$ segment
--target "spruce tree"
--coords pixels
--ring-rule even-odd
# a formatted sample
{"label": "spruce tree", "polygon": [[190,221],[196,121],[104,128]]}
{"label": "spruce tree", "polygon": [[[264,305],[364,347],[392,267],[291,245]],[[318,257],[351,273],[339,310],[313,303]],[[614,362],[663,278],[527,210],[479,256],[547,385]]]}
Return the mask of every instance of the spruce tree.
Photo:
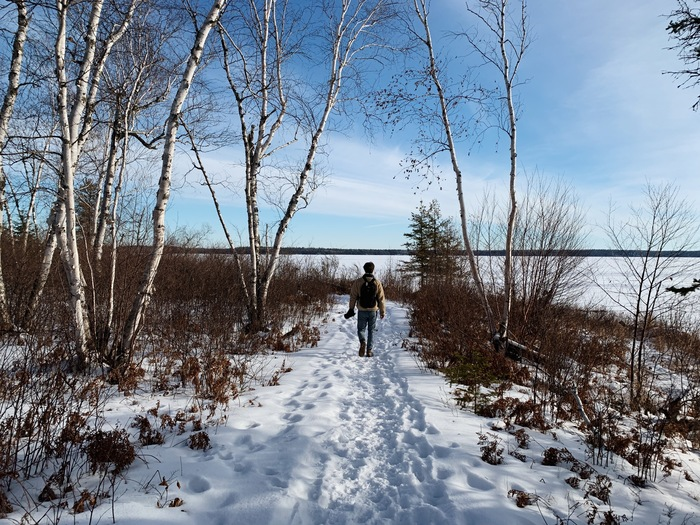
{"label": "spruce tree", "polygon": [[419,278],[421,287],[431,280],[440,279],[449,279],[455,276],[458,266],[457,256],[460,248],[460,237],[451,219],[442,217],[438,200],[432,200],[429,205],[420,204],[417,212],[411,214],[410,225],[410,232],[403,234],[408,240],[404,245],[410,253],[410,259],[402,265],[402,270]]}

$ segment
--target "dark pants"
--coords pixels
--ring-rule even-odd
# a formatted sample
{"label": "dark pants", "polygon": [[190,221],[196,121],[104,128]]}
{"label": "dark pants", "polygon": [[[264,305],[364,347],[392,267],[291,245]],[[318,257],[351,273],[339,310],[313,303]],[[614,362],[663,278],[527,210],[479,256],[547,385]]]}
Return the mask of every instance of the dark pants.
{"label": "dark pants", "polygon": [[[376,329],[377,311],[368,311],[358,310],[357,326],[358,338],[361,343],[365,342],[368,349],[373,349],[373,333]],[[367,334],[365,338],[365,330],[367,330]]]}

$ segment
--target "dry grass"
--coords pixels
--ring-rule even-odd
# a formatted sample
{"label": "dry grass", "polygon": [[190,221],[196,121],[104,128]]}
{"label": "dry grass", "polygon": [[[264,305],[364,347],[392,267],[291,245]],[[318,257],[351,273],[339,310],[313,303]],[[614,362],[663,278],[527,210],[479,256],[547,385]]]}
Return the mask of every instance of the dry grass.
{"label": "dry grass", "polygon": [[[112,316],[108,316],[110,253],[98,264],[91,260],[87,291],[93,342],[89,368],[78,373],[71,369],[73,340],[65,279],[60,265],[53,266],[36,314],[22,323],[41,256],[41,244],[31,242],[20,264],[7,264],[5,274],[11,310],[23,332],[4,334],[0,341],[0,517],[13,509],[3,490],[39,474],[47,481],[41,497],[58,509],[86,512],[124,475],[139,453],[137,448],[163,445],[168,433],[189,433],[188,446],[205,451],[209,447],[206,427],[222,421],[228,404],[254,385],[278,381],[290,369],[284,364],[278,371],[263,370],[258,355],[276,351],[292,352],[317,342],[320,334],[311,321],[325,315],[341,285],[337,262],[330,258],[322,263],[284,259],[269,292],[265,331],[247,333],[245,299],[233,259],[225,254],[166,249],[156,283],[156,287],[133,361],[113,369],[116,336],[123,327],[142,272],[145,248],[124,248],[119,251]],[[191,404],[173,414],[158,405],[122,429],[104,428],[103,410],[108,397],[143,391],[166,392],[187,391]],[[72,490],[84,476],[101,475],[100,492],[75,494]]]}
{"label": "dry grass", "polygon": [[[605,311],[579,308],[570,304],[553,302],[540,305],[541,311],[530,309],[526,323],[515,307],[510,319],[511,337],[527,349],[512,353],[510,361],[493,350],[478,297],[464,281],[446,281],[429,285],[410,296],[412,336],[405,345],[417,353],[425,366],[444,372],[453,384],[456,401],[461,406],[488,417],[499,417],[511,429],[516,425],[544,430],[565,421],[578,422],[585,433],[593,463],[607,465],[616,455],[637,466],[639,481],[655,480],[658,475],[668,475],[674,466],[668,455],[673,443],[689,442],[698,447],[700,435],[700,395],[690,387],[700,380],[699,356],[700,337],[693,327],[657,323],[653,328],[652,344],[645,365],[643,397],[634,404],[629,401],[628,355],[631,331],[624,318]],[[519,386],[520,396],[511,398],[507,392],[513,384]],[[493,303],[496,308],[501,301],[496,297]],[[526,399],[521,398],[524,391],[530,392]],[[678,389],[674,384],[685,385],[685,389]]]}

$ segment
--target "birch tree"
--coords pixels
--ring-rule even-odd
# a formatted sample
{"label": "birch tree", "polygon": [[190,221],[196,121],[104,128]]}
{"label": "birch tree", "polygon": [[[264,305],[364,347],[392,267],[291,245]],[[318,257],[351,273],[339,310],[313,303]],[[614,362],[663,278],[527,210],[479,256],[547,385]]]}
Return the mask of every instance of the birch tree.
{"label": "birch tree", "polygon": [[135,340],[142,326],[146,310],[153,292],[154,283],[165,245],[166,211],[170,196],[173,164],[182,109],[190,90],[195,75],[198,71],[209,35],[218,22],[226,7],[228,0],[214,0],[206,16],[196,32],[186,65],[179,79],[177,90],[173,98],[165,125],[165,132],[158,190],[152,216],[152,250],[137,293],[117,346],[115,358],[118,365],[122,366],[130,362]]}
{"label": "birch tree", "polygon": [[418,45],[408,48],[415,52],[410,55],[416,66],[410,67],[398,76],[392,87],[381,94],[380,106],[389,112],[389,125],[403,129],[405,123],[420,122],[413,141],[414,147],[404,167],[408,177],[419,175],[435,179],[442,186],[442,176],[436,167],[442,155],[447,155],[454,180],[458,203],[462,242],[466,252],[472,279],[482,306],[490,338],[496,334],[496,322],[475,254],[469,226],[469,217],[465,197],[464,177],[461,165],[461,149],[481,140],[483,131],[480,125],[484,118],[484,102],[493,94],[491,90],[478,86],[474,77],[476,68],[471,64],[456,60],[453,56],[444,57],[433,37],[431,25],[430,6],[428,0],[413,0],[406,24],[410,37]]}
{"label": "birch tree", "polygon": [[[419,70],[410,72],[415,79],[414,84],[422,89],[417,92],[412,89],[400,89],[397,95],[392,96],[392,104],[399,102],[398,114],[403,116],[417,112],[418,121],[427,132],[419,131],[418,154],[411,157],[407,171],[411,173],[425,169],[430,171],[435,158],[442,153],[448,153],[455,184],[460,213],[460,221],[462,238],[467,255],[472,278],[482,305],[490,335],[496,334],[495,320],[477,263],[469,233],[463,176],[458,149],[458,141],[472,135],[478,135],[477,123],[480,119],[480,106],[488,93],[473,87],[470,66],[460,75],[451,74],[448,62],[440,59],[432,36],[429,18],[429,6],[427,0],[413,0],[413,6],[418,25],[409,22],[409,27],[422,49]],[[430,104],[431,99],[437,108]]]}
{"label": "birch tree", "polygon": [[86,310],[85,291],[78,246],[78,232],[76,216],[75,187],[75,175],[81,151],[89,135],[99,87],[106,62],[114,45],[125,34],[139,0],[131,0],[119,22],[107,29],[98,56],[98,32],[103,13],[104,0],[95,0],[91,3],[84,36],[85,44],[79,60],[79,70],[74,81],[70,80],[66,58],[69,22],[68,14],[72,3],[68,0],[57,0],[57,18],[58,26],[54,50],[58,95],[59,130],[61,138],[61,174],[58,204],[54,218],[61,258],[68,281],[69,292],[75,327],[77,347],[77,358],[80,363],[85,361],[90,340],[89,321]]}
{"label": "birch tree", "polygon": [[[3,236],[4,226],[3,222],[7,205],[6,192],[6,178],[4,170],[4,152],[8,137],[10,122],[19,91],[24,51],[29,25],[29,14],[25,0],[14,0],[12,2],[17,10],[17,18],[12,45],[12,51],[8,73],[7,87],[0,110],[0,240]],[[3,266],[2,259],[2,250],[0,241],[0,330],[6,330],[14,326],[8,310],[6,291],[2,270]],[[13,227],[10,222],[9,227]]]}
{"label": "birch tree", "polygon": [[[430,183],[436,180],[442,185],[442,178],[436,167],[442,154],[449,155],[449,165],[455,180],[463,241],[477,294],[481,301],[490,338],[498,350],[507,338],[512,297],[512,252],[517,203],[515,190],[517,169],[516,105],[514,95],[519,67],[528,45],[527,26],[524,0],[518,0],[520,8],[516,16],[507,0],[480,0],[475,8],[466,4],[466,12],[475,22],[466,32],[458,33],[450,43],[450,57],[443,57],[433,38],[430,19],[430,6],[428,0],[412,0],[413,15],[406,26],[417,43],[419,67],[407,69],[408,77],[398,79],[399,88],[389,91],[384,104],[390,111],[389,122],[395,126],[402,121],[420,122],[414,148],[405,167],[408,176],[418,173],[430,175]],[[471,147],[481,144],[492,127],[509,136],[509,209],[503,272],[503,301],[498,326],[474,251],[474,245],[468,222],[463,173],[460,156]],[[454,49],[460,38],[466,39],[468,60],[455,56]],[[492,66],[485,82],[478,78],[484,71],[483,66]],[[486,38],[481,37],[481,30],[486,30]]]}
{"label": "birch tree", "polygon": [[[132,269],[119,264],[118,238],[126,234],[119,226],[125,223],[120,216],[127,212],[127,201],[122,200],[122,191],[134,186],[135,172],[154,162],[155,153],[163,138],[162,116],[168,109],[166,102],[173,84],[176,56],[168,47],[174,43],[174,35],[183,27],[171,9],[166,13],[153,4],[145,4],[126,35],[115,45],[111,60],[106,66],[101,93],[102,102],[97,113],[100,135],[95,137],[96,153],[83,184],[93,189],[90,201],[86,203],[88,215],[84,220],[83,230],[87,238],[88,256],[92,258],[90,270],[94,276],[90,281],[94,307],[92,318],[97,353],[108,363],[115,363],[116,345],[113,337],[121,318],[115,318],[115,285],[118,271],[127,278]],[[168,21],[166,26],[163,22],[165,15]],[[133,208],[129,212],[139,212]]]}
{"label": "birch tree", "polygon": [[[517,168],[517,117],[514,91],[518,85],[518,72],[529,43],[528,25],[525,0],[515,0],[516,7],[511,9],[510,0],[478,0],[478,8],[472,8],[467,3],[467,11],[476,17],[481,24],[475,30],[464,34],[468,42],[486,64],[499,74],[502,87],[492,100],[494,104],[491,113],[496,119],[496,125],[509,139],[509,207],[505,245],[503,285],[503,301],[497,334],[494,340],[498,347],[500,341],[507,341],[513,292],[513,244],[517,210],[516,186]],[[482,39],[478,30],[482,26],[488,35]]]}
{"label": "birch tree", "polygon": [[[320,181],[316,160],[332,115],[353,81],[360,82],[362,60],[377,59],[384,36],[381,30],[394,18],[394,0],[319,1],[314,11],[292,2],[272,0],[248,0],[237,5],[231,19],[222,24],[220,33],[226,79],[234,98],[245,169],[244,190],[247,214],[247,239],[250,247],[251,273],[245,287],[248,305],[249,328],[254,331],[264,326],[268,291],[278,265],[280,251],[286,231],[297,212],[307,206]],[[262,239],[266,227],[260,213],[263,203],[280,212],[269,239]],[[284,155],[296,159],[283,164]]]}
{"label": "birch tree", "polygon": [[130,32],[115,47],[112,59],[106,69],[102,92],[105,108],[102,116],[106,135],[106,152],[98,183],[99,192],[93,205],[94,215],[91,222],[92,248],[96,261],[101,260],[107,235],[116,222],[117,208],[132,140],[136,140],[138,145],[149,150],[154,149],[163,136],[161,124],[154,121],[152,114],[160,114],[159,106],[166,101],[171,91],[173,80],[173,60],[166,48],[181,27],[170,14],[167,28],[160,21],[168,14],[147,6],[134,21]]}

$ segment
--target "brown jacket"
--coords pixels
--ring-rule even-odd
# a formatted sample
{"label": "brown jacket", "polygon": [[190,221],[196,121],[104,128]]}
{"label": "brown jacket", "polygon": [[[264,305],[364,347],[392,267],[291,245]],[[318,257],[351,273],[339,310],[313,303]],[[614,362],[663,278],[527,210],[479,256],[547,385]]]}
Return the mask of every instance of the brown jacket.
{"label": "brown jacket", "polygon": [[373,278],[373,274],[366,274],[359,278],[353,282],[350,292],[349,310],[353,310],[357,304],[358,310],[369,311],[375,311],[379,310],[380,314],[384,316],[386,311],[385,308],[385,299],[383,287],[380,281],[375,278],[375,282],[377,286],[377,305],[373,308],[364,308],[359,305],[360,290],[366,278]]}

